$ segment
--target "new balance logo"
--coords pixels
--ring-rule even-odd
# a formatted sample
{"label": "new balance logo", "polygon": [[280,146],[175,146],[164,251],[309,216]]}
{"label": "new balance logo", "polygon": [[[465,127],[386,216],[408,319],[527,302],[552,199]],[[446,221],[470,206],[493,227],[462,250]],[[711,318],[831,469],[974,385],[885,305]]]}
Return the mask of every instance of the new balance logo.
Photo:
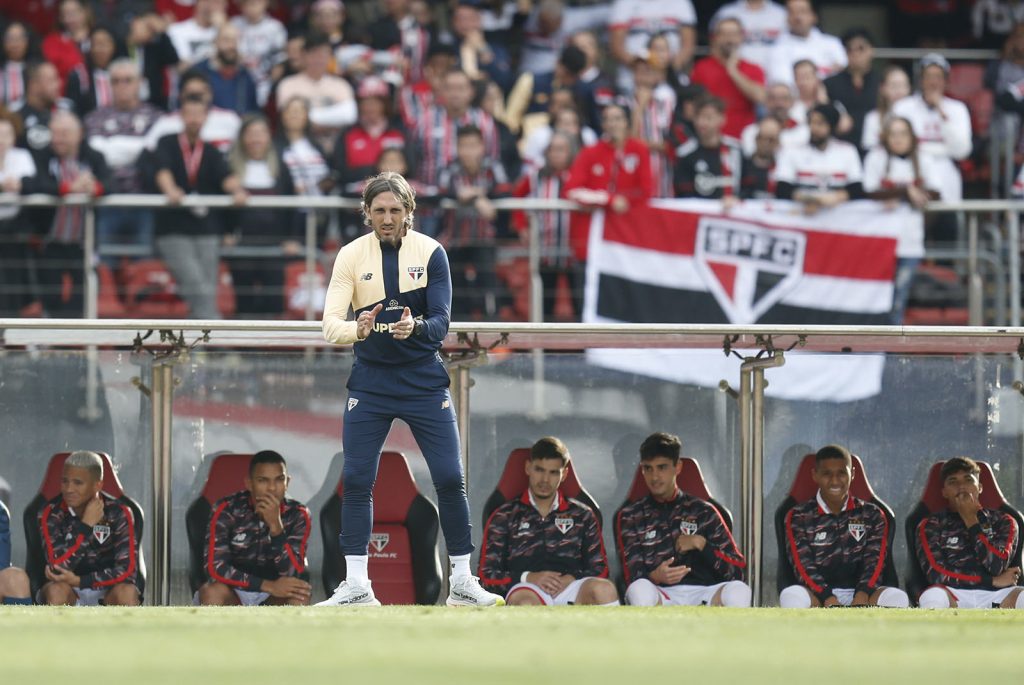
{"label": "new balance logo", "polygon": [[233,537],[232,541],[235,543],[244,543],[246,539],[246,533],[240,532]]}
{"label": "new balance logo", "polygon": [[362,274],[359,279],[361,281],[369,281],[371,280],[373,276],[372,272],[368,272]]}

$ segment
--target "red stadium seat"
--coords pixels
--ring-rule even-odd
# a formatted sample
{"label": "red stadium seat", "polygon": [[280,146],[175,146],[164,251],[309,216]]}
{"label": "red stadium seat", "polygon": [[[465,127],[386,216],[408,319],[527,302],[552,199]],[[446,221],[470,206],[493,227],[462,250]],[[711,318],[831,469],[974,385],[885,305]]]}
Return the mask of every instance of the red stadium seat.
{"label": "red stadium seat", "polygon": [[[189,545],[189,579],[191,588],[194,593],[208,578],[204,561],[204,554],[208,538],[210,520],[214,506],[218,500],[244,489],[252,454],[220,453],[206,457],[204,465],[209,464],[209,469],[198,497],[192,502],[186,513],[186,529]],[[308,573],[299,575],[308,580]]]}
{"label": "red stadium seat", "polygon": [[[706,501],[713,505],[720,515],[727,528],[732,532],[733,526],[733,520],[731,512],[711,495],[698,462],[692,457],[681,457],[680,461],[682,465],[680,472],[676,478],[677,487],[682,491],[692,496]],[[620,524],[620,516],[625,507],[649,495],[650,491],[642,474],[641,466],[638,462],[632,482],[624,502],[617,510],[615,516],[615,536],[616,548],[621,568],[626,569]],[[624,581],[619,589],[624,591]]]}
{"label": "red stadium seat", "polygon": [[[23,519],[27,547],[26,570],[30,578],[33,596],[45,582],[44,570],[46,565],[46,560],[43,553],[40,517],[43,509],[49,501],[61,494],[61,482],[64,464],[71,452],[60,452],[51,457],[38,492],[25,509]],[[146,570],[141,543],[144,525],[144,514],[139,504],[125,493],[114,469],[109,456],[105,453],[99,452],[104,464],[103,492],[124,504],[132,512],[137,554],[136,584],[141,596],[145,587]]]}
{"label": "red stadium seat", "polygon": [[[128,315],[133,318],[188,318],[188,305],[179,297],[177,286],[172,275],[160,260],[152,259],[145,259],[127,263],[122,270],[121,277],[125,294],[125,305]],[[232,317],[236,309],[236,301],[230,271],[224,262],[220,262],[219,268],[217,302],[218,309],[224,317]]]}
{"label": "red stadium seat", "polygon": [[325,271],[322,265],[318,262],[312,281],[306,277],[305,261],[289,261],[284,268],[284,298],[287,318],[303,320],[306,314],[306,304],[311,297],[314,305],[313,312],[317,317],[322,316],[327,285]]}
{"label": "red stadium seat", "polygon": [[[815,498],[818,488],[812,477],[815,460],[815,453],[805,455],[798,468],[788,495],[775,511],[775,527],[778,550],[777,584],[779,592],[787,586],[797,584],[796,577],[786,555],[785,519],[791,508]],[[850,485],[850,495],[876,504],[882,511],[888,521],[887,556],[883,572],[882,583],[887,586],[898,587],[899,583],[892,552],[892,547],[895,531],[895,517],[890,507],[876,495],[868,479],[866,471],[860,458],[852,455],[854,477]]]}
{"label": "red stadium seat", "polygon": [[[528,482],[525,467],[530,455],[530,448],[516,448],[509,453],[503,473],[495,489],[485,502],[483,512],[483,522],[485,527],[491,515],[499,506],[522,495],[528,487]],[[597,517],[599,524],[603,526],[603,518],[599,507],[594,499],[579,482],[573,463],[570,459],[566,477],[560,488],[561,492],[591,508]]]}
{"label": "red stadium seat", "polygon": [[[930,467],[925,485],[920,499],[906,518],[905,529],[910,565],[908,571],[907,586],[908,594],[914,602],[928,585],[925,578],[920,560],[917,556],[916,536],[919,523],[928,516],[947,508],[947,502],[941,493],[942,487],[941,469],[945,461],[938,461]],[[987,462],[977,461],[980,468],[980,484],[982,489],[979,499],[983,507],[1008,513],[1018,522],[1018,532],[1024,529],[1024,515],[1006,500],[995,478],[990,466]],[[1022,541],[1019,533],[1016,546],[1011,555],[1011,566],[1021,566],[1022,558]]]}
{"label": "red stadium seat", "polygon": [[97,313],[99,318],[125,318],[126,310],[118,295],[117,284],[112,271],[107,265],[100,263],[97,267],[98,290]]}
{"label": "red stadium seat", "polygon": [[[368,569],[376,597],[383,604],[414,604],[432,605],[437,603],[442,585],[439,538],[439,518],[436,506],[419,492],[405,456],[397,452],[386,451],[381,454],[377,477],[373,490],[373,516]],[[345,577],[346,569],[339,538],[342,523],[341,507],[344,488],[343,479],[339,479],[335,492],[328,498],[320,512],[320,520],[324,551],[322,574],[326,593],[329,597],[334,589]]]}

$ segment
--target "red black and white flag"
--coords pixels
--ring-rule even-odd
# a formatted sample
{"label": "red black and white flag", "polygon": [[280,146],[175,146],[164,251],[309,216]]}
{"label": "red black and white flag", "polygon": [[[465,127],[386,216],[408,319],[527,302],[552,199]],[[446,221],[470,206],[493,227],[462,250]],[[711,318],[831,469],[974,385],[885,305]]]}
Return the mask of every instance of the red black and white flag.
{"label": "red black and white flag", "polygon": [[[591,226],[584,312],[585,322],[740,324],[883,325],[890,322],[897,243],[901,234],[921,230],[922,216],[908,208],[890,209],[871,201],[854,202],[807,217],[793,203],[778,201],[746,201],[723,215],[720,202],[708,200],[659,200],[625,214],[595,213]],[[784,368],[773,370],[769,394],[788,398],[850,400],[874,395],[880,389],[883,358],[876,356],[790,355]],[[589,359],[602,365],[698,385],[716,386],[722,378],[734,381],[738,365],[720,352],[596,350]]]}

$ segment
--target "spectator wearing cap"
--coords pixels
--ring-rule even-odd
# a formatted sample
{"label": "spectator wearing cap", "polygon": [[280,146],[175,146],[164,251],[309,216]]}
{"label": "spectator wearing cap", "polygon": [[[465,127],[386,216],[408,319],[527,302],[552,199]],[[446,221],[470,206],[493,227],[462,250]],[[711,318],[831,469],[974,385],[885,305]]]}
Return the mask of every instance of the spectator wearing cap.
{"label": "spectator wearing cap", "polygon": [[215,52],[213,56],[198,63],[195,68],[198,72],[205,74],[213,92],[213,106],[232,111],[241,116],[259,110],[256,81],[241,61],[239,49],[239,30],[233,23],[224,23],[218,30],[214,44]]}
{"label": "spectator wearing cap", "polygon": [[743,29],[738,19],[723,16],[713,25],[710,43],[710,55],[697,62],[691,75],[692,82],[703,86],[710,93],[721,99],[725,105],[725,119],[723,134],[738,139],[744,128],[754,122],[756,107],[765,101],[765,75],[760,67],[741,58],[740,53],[743,37]]}
{"label": "spectator wearing cap", "polygon": [[741,58],[760,67],[764,71],[768,69],[770,52],[775,43],[786,30],[787,11],[784,7],[770,0],[734,0],[723,5],[712,17],[710,25],[715,27],[719,21],[726,18],[734,18],[740,21],[743,31],[743,42],[740,52]]}
{"label": "spectator wearing cap", "polygon": [[322,34],[311,34],[306,38],[303,53],[303,71],[280,81],[276,95],[278,108],[295,96],[307,98],[311,105],[309,116],[314,138],[328,153],[332,150],[334,140],[340,130],[356,121],[357,109],[353,89],[346,80],[328,73],[331,57],[331,50],[327,37]]}
{"label": "spectator wearing cap", "polygon": [[673,148],[668,141],[676,106],[676,93],[665,81],[665,70],[659,68],[652,54],[645,58],[638,56],[633,62],[633,92],[629,102],[631,113],[631,135],[642,142],[648,149],[654,197],[673,197]]}
{"label": "spectator wearing cap", "polygon": [[557,90],[568,88],[575,92],[580,76],[586,65],[586,57],[580,49],[568,44],[562,51],[553,72],[536,74],[529,71],[523,71],[508,97],[506,108],[506,123],[513,132],[522,134],[524,138],[537,126],[549,123],[547,116],[552,93]]}
{"label": "spectator wearing cap", "polygon": [[489,78],[498,84],[506,94],[511,89],[515,77],[509,52],[504,46],[488,42],[483,32],[481,14],[477,0],[459,0],[452,14],[451,30],[457,53],[459,67],[475,82]]}
{"label": "spectator wearing cap", "polygon": [[696,44],[696,30],[697,16],[691,0],[615,0],[609,22],[610,35],[609,39],[611,56],[620,64],[618,84],[620,89],[629,89],[633,56],[644,53],[653,37],[663,34],[668,38],[672,69],[681,74],[691,63]]}
{"label": "spectator wearing cap", "polygon": [[808,113],[809,144],[780,151],[776,167],[776,197],[802,203],[805,214],[813,214],[820,210],[834,207],[849,200],[859,199],[864,196],[862,184],[862,164],[857,148],[849,143],[836,139],[833,133],[839,121],[839,112],[831,104],[819,104]]}
{"label": "spectator wearing cap", "polygon": [[881,79],[878,71],[873,68],[874,49],[872,36],[864,28],[854,28],[845,33],[842,38],[848,61],[847,68],[827,78],[824,83],[828,97],[834,103],[840,103],[849,115],[848,127],[844,128],[842,124],[837,132],[837,137],[859,146],[862,140],[864,122],[867,114],[877,106],[878,93]]}
{"label": "spectator wearing cap", "polygon": [[428,57],[429,52],[437,39],[435,32],[429,27],[421,25],[410,10],[411,0],[382,0],[383,14],[369,25],[370,45],[374,50],[381,51],[397,50],[404,58],[406,66],[403,81],[415,83],[423,79],[423,69]]}
{"label": "spectator wearing cap", "polygon": [[963,102],[944,96],[950,67],[947,60],[939,53],[928,53],[921,59],[919,67],[919,91],[895,103],[892,109],[893,116],[903,117],[910,121],[922,152],[933,157],[941,167],[943,187],[938,189],[942,197],[954,202],[962,198],[962,179],[955,161],[967,158],[972,150],[972,131],[969,111]]}
{"label": "spectator wearing cap", "polygon": [[583,7],[566,7],[564,0],[541,0],[528,15],[524,26],[519,68],[522,73],[547,74],[555,70],[557,62],[571,36],[581,31],[599,29],[606,25],[610,17],[610,6],[604,3]]}
{"label": "spectator wearing cap", "polygon": [[817,68],[819,76],[823,79],[845,67],[847,63],[847,58],[841,42],[837,37],[821,32],[817,27],[818,17],[810,0],[787,0],[787,33],[783,34],[772,48],[767,76],[769,80],[793,84],[793,65],[804,58],[810,60]]}
{"label": "spectator wearing cap", "polygon": [[363,80],[357,91],[358,120],[354,125],[341,133],[334,146],[332,165],[333,174],[343,194],[359,195],[363,181],[375,171],[381,152],[388,147],[405,147],[405,136],[394,124],[389,86],[380,77],[370,76]]}

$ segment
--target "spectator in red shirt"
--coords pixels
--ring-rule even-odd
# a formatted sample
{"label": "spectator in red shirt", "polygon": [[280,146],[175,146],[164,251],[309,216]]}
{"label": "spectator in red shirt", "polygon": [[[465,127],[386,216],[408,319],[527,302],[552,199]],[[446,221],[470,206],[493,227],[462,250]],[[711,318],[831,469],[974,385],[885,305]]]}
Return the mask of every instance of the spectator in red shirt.
{"label": "spectator in red shirt", "polygon": [[726,106],[726,117],[723,133],[729,137],[739,138],[744,127],[756,121],[756,106],[763,103],[765,98],[765,75],[760,67],[740,58],[739,50],[743,42],[743,29],[739,20],[732,18],[723,18],[714,25],[710,41],[710,55],[697,62],[691,76],[692,83],[702,85],[707,91],[723,100]]}
{"label": "spectator in red shirt", "polygon": [[[653,195],[648,149],[641,141],[628,137],[630,124],[627,110],[621,105],[613,104],[605,107],[602,112],[603,139],[582,150],[573,163],[566,186],[567,197],[589,207],[590,211],[605,208],[620,214],[626,213],[635,205],[643,203]],[[586,263],[591,216],[588,212],[575,212],[571,220],[570,241],[574,254],[581,263]]]}
{"label": "spectator in red shirt", "polygon": [[357,92],[358,119],[355,124],[341,133],[334,145],[333,167],[335,178],[344,194],[360,194],[364,180],[374,173],[382,150],[391,147],[404,147],[405,135],[393,125],[390,89],[380,77],[372,76],[362,80]]}
{"label": "spectator in red shirt", "polygon": [[62,0],[59,5],[58,12],[60,31],[51,33],[44,38],[42,45],[42,51],[46,60],[54,64],[63,83],[72,69],[84,62],[83,54],[88,44],[90,28],[88,16],[81,0]]}

